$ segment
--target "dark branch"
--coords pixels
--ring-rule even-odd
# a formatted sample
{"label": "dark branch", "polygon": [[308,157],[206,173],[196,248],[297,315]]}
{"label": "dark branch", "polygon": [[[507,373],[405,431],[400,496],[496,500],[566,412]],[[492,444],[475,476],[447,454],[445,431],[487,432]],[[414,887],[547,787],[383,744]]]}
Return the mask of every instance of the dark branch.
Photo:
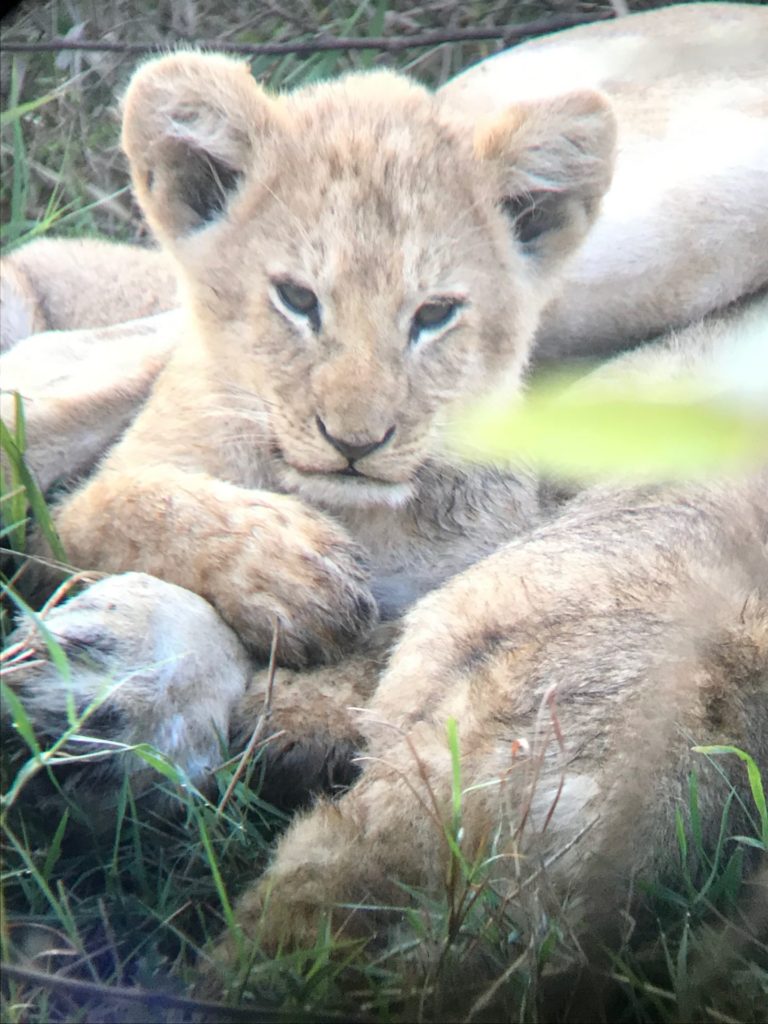
{"label": "dark branch", "polygon": [[[614,18],[613,12],[600,12],[589,15],[566,15],[533,21],[519,25],[434,31],[401,36],[353,38],[319,36],[312,39],[273,43],[255,44],[208,41],[195,42],[195,46],[203,49],[257,56],[264,55],[309,55],[320,52],[336,50],[377,50],[385,52],[396,52],[411,48],[423,48],[449,43],[476,41],[500,41],[504,46],[529,36],[537,36],[579,25]],[[183,48],[190,45],[190,40],[178,40],[174,43],[120,43],[77,41],[56,38],[38,43],[5,41],[0,43],[0,52],[40,52],[77,51],[110,52],[130,54],[168,53],[176,45]]]}

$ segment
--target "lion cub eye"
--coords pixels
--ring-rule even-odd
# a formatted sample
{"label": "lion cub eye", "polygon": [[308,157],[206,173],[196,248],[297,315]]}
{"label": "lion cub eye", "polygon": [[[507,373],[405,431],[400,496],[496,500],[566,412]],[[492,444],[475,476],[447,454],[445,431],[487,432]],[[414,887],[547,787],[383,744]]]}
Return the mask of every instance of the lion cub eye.
{"label": "lion cub eye", "polygon": [[288,312],[306,318],[315,332],[320,330],[320,308],[319,301],[315,293],[310,289],[286,280],[274,282],[275,291],[280,301]]}
{"label": "lion cub eye", "polygon": [[445,329],[456,317],[463,303],[452,299],[446,299],[424,303],[417,310],[412,320],[409,339],[412,344],[416,343],[422,335],[434,334]]}

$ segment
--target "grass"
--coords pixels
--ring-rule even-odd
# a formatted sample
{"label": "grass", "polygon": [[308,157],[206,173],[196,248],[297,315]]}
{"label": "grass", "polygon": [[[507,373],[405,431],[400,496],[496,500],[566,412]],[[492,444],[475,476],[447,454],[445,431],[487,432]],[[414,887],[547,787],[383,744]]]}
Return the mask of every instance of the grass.
{"label": "grass", "polygon": [[[185,995],[207,943],[233,921],[231,908],[244,879],[254,878],[285,819],[260,801],[251,777],[258,764],[237,779],[237,763],[224,763],[216,774],[218,796],[207,800],[162,753],[146,748],[141,751],[157,770],[163,804],[137,801],[126,782],[117,792],[114,813],[106,828],[98,826],[55,784],[60,798],[41,804],[40,787],[27,802],[22,793],[55,764],[77,769],[80,758],[67,750],[66,738],[77,734],[96,705],[73,717],[66,735],[46,744],[35,734],[21,704],[12,700],[10,707],[27,759],[14,769],[3,796],[4,894],[3,958],[17,967],[7,980],[2,1019],[17,1024],[69,1021],[195,1020],[196,1004]],[[271,958],[245,946],[235,976],[242,1007],[264,1020],[343,1020],[410,1021],[535,1020],[539,985],[570,967],[579,953],[565,923],[530,909],[521,891],[513,900],[492,885],[492,856],[468,861],[462,850],[462,788],[458,726],[451,722],[447,738],[454,768],[451,808],[443,827],[452,855],[444,891],[436,896],[403,887],[402,924],[392,945],[368,958],[358,945],[321,930],[314,948]],[[766,946],[756,941],[728,948],[730,974],[739,981],[735,1008],[733,986],[712,992],[708,970],[713,947],[722,942],[722,921],[730,919],[743,932],[743,850],[762,843],[765,829],[763,782],[758,768],[743,751],[703,748],[701,759],[740,758],[750,778],[754,835],[730,835],[729,822],[735,791],[724,801],[719,839],[713,850],[703,845],[697,775],[691,774],[688,806],[678,819],[679,874],[646,887],[656,921],[639,942],[626,942],[614,951],[609,971],[621,1020],[642,1022],[702,1019],[757,1021],[768,984]],[[138,1002],[145,989],[153,993],[153,1003]],[[232,790],[223,813],[220,802]]]}
{"label": "grass", "polygon": [[[78,714],[70,707],[68,726],[58,737],[37,736],[28,715],[9,687],[3,694],[5,712],[14,724],[16,757],[2,751],[2,953],[11,967],[2,992],[2,1019],[10,1023],[192,1021],[201,1015],[186,993],[206,944],[232,921],[232,905],[245,881],[256,876],[286,819],[257,796],[258,755],[242,776],[223,751],[215,799],[202,796],[164,755],[143,745],[112,752],[115,758],[133,752],[154,768],[164,801],[151,806],[124,783],[115,795],[113,819],[105,827],[86,812],[59,779],[88,767],[88,756],[72,744],[99,701]],[[468,863],[461,849],[462,787],[458,722],[447,735],[454,768],[452,804],[444,829],[453,856],[444,892],[436,896],[403,889],[403,925],[394,946],[369,958],[325,931],[311,950],[270,958],[258,953],[250,968],[243,1019],[270,1021],[361,1019],[380,1021],[537,1020],[536,1000],[543,977],[556,978],[575,954],[574,939],[557,916],[534,920],[494,888],[489,858]],[[616,1020],[673,1022],[694,1019],[759,1021],[768,1000],[768,950],[764,944],[732,941],[724,952],[721,938],[749,930],[742,877],[744,853],[766,849],[766,814],[760,769],[743,751],[702,749],[701,759],[742,758],[752,791],[754,834],[730,835],[731,795],[723,805],[719,840],[713,850],[703,846],[696,774],[690,780],[688,807],[676,826],[681,868],[675,878],[647,883],[656,922],[642,942],[626,942],[612,952]],[[0,205],[4,251],[47,231],[142,240],[145,230],[125,186],[125,169],[117,145],[115,101],[135,62],[131,57],[38,54],[3,62]],[[159,2],[48,2],[24,7],[4,26],[6,40],[86,31],[88,37],[162,41],[187,35],[244,42],[289,38],[300,33],[377,34],[466,23],[504,23],[558,11],[606,7],[597,3],[391,2],[267,3]],[[6,551],[4,637],[9,632],[12,607],[45,622],[25,599],[26,532],[29,509],[63,563],[43,497],[24,468],[24,411],[18,407],[15,427],[0,438],[6,457],[1,544]],[[307,58],[261,58],[253,63],[254,74],[274,87],[291,87],[345,70],[394,61],[374,53],[330,52]],[[435,84],[495,49],[488,43],[403,52],[396,63]],[[731,984],[712,987],[705,966],[718,949],[731,975]],[[68,661],[49,634],[48,654],[66,678]],[[24,645],[4,652],[8,683]],[[236,1020],[238,1012],[228,1008],[219,1019]]]}
{"label": "grass", "polygon": [[[0,66],[3,120],[0,132],[0,220],[3,246],[7,249],[51,228],[65,235],[97,234],[123,240],[146,241],[147,230],[126,186],[127,170],[119,145],[118,100],[139,58],[131,54],[60,52],[8,56]],[[319,35],[370,37],[449,28],[507,25],[563,13],[611,11],[611,0],[424,0],[414,3],[401,0],[230,0],[225,4],[212,0],[109,0],[45,0],[21,5],[3,24],[5,41],[31,42],[61,36],[128,43],[150,43],[168,46],[178,41],[219,40],[231,43],[285,42]],[[285,89],[359,68],[396,66],[435,86],[500,47],[491,41],[407,49],[391,54],[368,51],[330,51],[309,56],[258,57],[252,61],[253,74],[266,85]],[[636,10],[660,5],[661,0],[632,0],[630,6]]]}

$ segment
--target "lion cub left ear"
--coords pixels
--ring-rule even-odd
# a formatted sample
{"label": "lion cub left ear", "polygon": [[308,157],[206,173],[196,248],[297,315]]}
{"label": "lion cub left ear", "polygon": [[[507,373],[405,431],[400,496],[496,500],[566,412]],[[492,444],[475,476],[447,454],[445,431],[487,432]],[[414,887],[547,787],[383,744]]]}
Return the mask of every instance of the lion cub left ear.
{"label": "lion cub left ear", "polygon": [[482,122],[475,131],[474,146],[476,156],[496,169],[498,202],[510,219],[516,236],[525,251],[544,269],[552,269],[577,247],[598,215],[600,200],[609,187],[612,176],[616,141],[616,122],[608,101],[601,94],[591,91],[578,91],[553,99],[517,103],[494,120]]}
{"label": "lion cub left ear", "polygon": [[167,243],[213,222],[223,211],[238,189],[247,168],[262,151],[276,124],[275,104],[254,80],[246,64],[220,55],[208,55],[189,52],[172,55],[148,62],[133,76],[124,98],[122,144],[129,160],[136,195],[153,229]]}

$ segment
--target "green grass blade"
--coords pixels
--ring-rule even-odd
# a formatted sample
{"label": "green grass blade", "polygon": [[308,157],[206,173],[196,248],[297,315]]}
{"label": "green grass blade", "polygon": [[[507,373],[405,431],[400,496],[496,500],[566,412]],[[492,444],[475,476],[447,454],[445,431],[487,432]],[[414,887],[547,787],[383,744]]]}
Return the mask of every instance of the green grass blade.
{"label": "green grass blade", "polygon": [[703,864],[709,863],[704,847],[698,793],[698,778],[695,772],[689,773],[689,808],[691,832],[694,846],[697,856]]}
{"label": "green grass blade", "polygon": [[54,527],[51,515],[41,491],[25,464],[23,450],[19,445],[17,438],[13,437],[5,424],[0,421],[0,443],[10,462],[14,476],[23,488],[33,515],[55,558],[62,562],[67,561],[65,552]]}
{"label": "green grass blade", "polygon": [[35,612],[24,600],[20,595],[11,588],[7,588],[6,592],[9,598],[23,614],[31,620],[43,638],[50,658],[62,679],[68,683],[71,679],[71,668],[66,653],[46,625],[42,617]]}
{"label": "green grass blade", "polygon": [[195,816],[198,829],[204,848],[217,893],[228,928],[236,937],[236,941],[241,941],[241,932],[236,920],[210,837],[206,828],[202,812],[195,810]]}
{"label": "green grass blade", "polygon": [[65,809],[57,827],[46,855],[41,874],[46,880],[50,880],[53,869],[58,862],[61,855],[62,841],[68,825],[70,817],[69,809]]}
{"label": "green grass blade", "polygon": [[746,752],[737,747],[730,745],[713,745],[709,746],[697,746],[693,747],[694,752],[702,753],[708,756],[736,755],[746,766],[752,798],[758,813],[760,822],[760,839],[764,848],[768,850],[768,808],[760,769],[752,757]]}
{"label": "green grass blade", "polygon": [[[16,103],[7,109],[0,112],[0,129],[5,128],[16,122],[26,115],[33,112],[48,103],[56,97],[56,91],[54,90],[35,99],[20,104]],[[16,88],[18,91],[18,82]]]}
{"label": "green grass blade", "polygon": [[758,465],[768,456],[768,417],[765,412],[710,400],[697,394],[695,386],[658,389],[631,396],[596,394],[574,396],[563,390],[563,381],[542,381],[533,385],[523,401],[488,399],[464,413],[452,427],[451,444],[465,458],[508,461],[514,459],[532,460],[541,467],[573,477],[589,479],[618,473],[623,479],[694,478],[708,474]]}
{"label": "green grass blade", "polygon": [[12,688],[0,679],[0,690],[4,707],[9,711],[13,721],[14,727],[32,753],[38,757],[42,754],[38,743],[30,720],[21,702]]}
{"label": "green grass blade", "polygon": [[452,777],[451,799],[452,803],[452,822],[454,836],[458,837],[458,833],[461,821],[462,803],[461,772],[461,759],[458,732],[458,727],[456,719],[449,717],[446,723],[446,729],[451,759]]}

